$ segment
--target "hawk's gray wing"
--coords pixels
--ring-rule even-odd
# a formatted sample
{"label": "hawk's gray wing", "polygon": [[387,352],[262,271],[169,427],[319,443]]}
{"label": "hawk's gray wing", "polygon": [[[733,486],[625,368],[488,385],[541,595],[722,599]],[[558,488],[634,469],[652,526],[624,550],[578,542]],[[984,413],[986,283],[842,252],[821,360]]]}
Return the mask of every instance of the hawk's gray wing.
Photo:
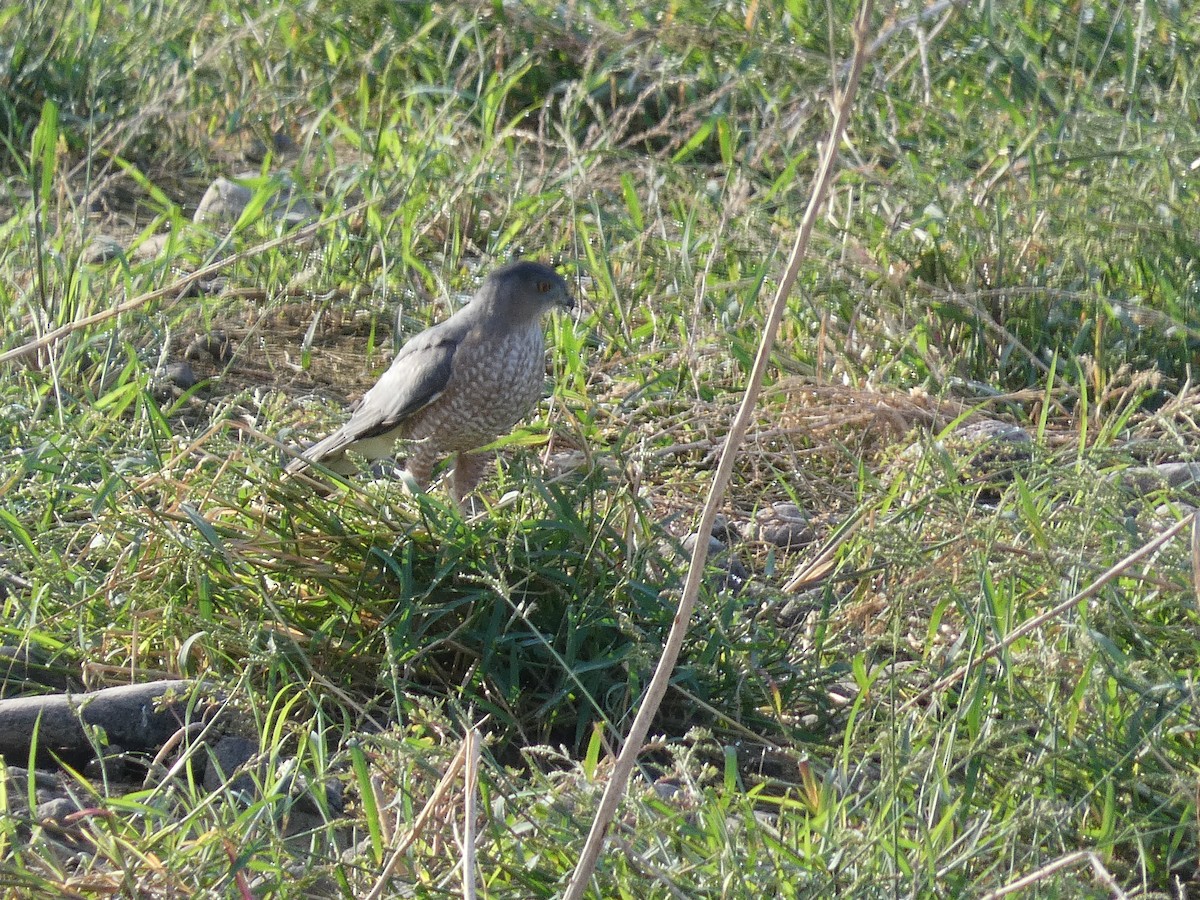
{"label": "hawk's gray wing", "polygon": [[335,432],[305,450],[302,459],[295,459],[287,467],[287,471],[296,472],[315,462],[331,456],[339,455],[357,442],[384,435],[403,424],[405,420],[437,399],[446,389],[450,381],[454,356],[467,331],[451,318],[415,336],[403,346],[389,368],[362,398],[348,421]]}

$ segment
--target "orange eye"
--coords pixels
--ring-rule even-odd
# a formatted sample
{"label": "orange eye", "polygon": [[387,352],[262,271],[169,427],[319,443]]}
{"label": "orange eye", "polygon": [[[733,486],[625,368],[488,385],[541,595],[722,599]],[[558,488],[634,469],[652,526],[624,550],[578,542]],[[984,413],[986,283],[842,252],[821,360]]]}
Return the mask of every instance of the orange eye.
{"label": "orange eye", "polygon": [[537,290],[541,293],[547,293],[550,291],[551,287],[550,283],[546,281],[539,281],[537,285]]}

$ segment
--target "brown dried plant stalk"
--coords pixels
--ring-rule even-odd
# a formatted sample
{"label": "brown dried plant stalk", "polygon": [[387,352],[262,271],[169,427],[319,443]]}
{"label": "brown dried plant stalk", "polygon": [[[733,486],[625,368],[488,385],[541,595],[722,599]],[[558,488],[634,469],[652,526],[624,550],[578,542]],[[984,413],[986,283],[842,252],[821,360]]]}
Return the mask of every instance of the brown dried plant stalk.
{"label": "brown dried plant stalk", "polygon": [[[709,534],[731,476],[733,465],[753,416],[787,300],[807,250],[812,230],[832,183],[838,150],[853,108],[858,82],[869,54],[869,27],[873,2],[864,0],[855,21],[855,48],[845,85],[837,101],[835,117],[824,147],[807,208],[796,235],[786,269],[771,304],[763,334],[743,398],[722,449],[717,470],[698,525],[698,534]],[[709,542],[699,539],[695,544],[678,609],[656,669],[614,767],[572,877],[563,896],[565,900],[580,900],[592,876],[608,829],[627,787],[628,780],[654,717],[665,694],[695,606],[707,556]]]}

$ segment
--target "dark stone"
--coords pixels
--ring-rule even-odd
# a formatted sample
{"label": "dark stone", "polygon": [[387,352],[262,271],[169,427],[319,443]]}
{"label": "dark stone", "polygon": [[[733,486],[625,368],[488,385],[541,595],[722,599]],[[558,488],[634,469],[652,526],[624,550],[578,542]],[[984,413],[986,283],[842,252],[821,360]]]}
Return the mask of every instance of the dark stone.
{"label": "dark stone", "polygon": [[738,525],[722,514],[716,514],[712,528],[712,536],[725,544],[730,544],[742,539],[742,535]]}
{"label": "dark stone", "polygon": [[[62,795],[63,791],[59,778],[53,773],[38,769],[33,771],[35,798],[39,803]],[[7,771],[8,779],[7,790],[10,800],[15,797],[23,799],[28,796],[28,790],[29,770],[23,767],[14,765],[7,765]]]}
{"label": "dark stone", "polygon": [[932,450],[936,461],[926,465],[926,475],[938,476],[948,467],[935,458],[939,454],[957,473],[959,482],[974,486],[982,502],[995,502],[1013,478],[1014,471],[1032,461],[1033,441],[1031,436],[1019,426],[993,419],[982,419],[961,426],[941,439],[931,448],[920,442],[911,445],[899,456],[898,464],[905,468],[917,468]]}
{"label": "dark stone", "polygon": [[52,822],[61,826],[66,826],[69,817],[80,811],[81,807],[73,800],[68,797],[62,796],[39,803],[35,813],[35,819],[40,822]]}
{"label": "dark stone", "polygon": [[263,163],[269,149],[273,156],[288,155],[294,155],[299,149],[293,138],[285,132],[277,131],[271,134],[270,146],[260,138],[255,136],[243,152],[243,156],[247,161],[257,165]]}
{"label": "dark stone", "polygon": [[233,344],[223,331],[214,330],[204,334],[197,333],[184,351],[184,359],[189,360],[198,360],[207,356],[219,363],[228,363],[233,357]]}
{"label": "dark stone", "polygon": [[1200,497],[1200,462],[1168,462],[1152,466],[1133,467],[1117,473],[1121,486],[1135,493],[1146,494],[1164,488],[1179,492],[1186,497]]}
{"label": "dark stone", "polygon": [[32,697],[0,699],[0,756],[11,762],[28,760],[35,732],[40,753],[48,757],[53,754],[73,765],[81,766],[94,757],[95,750],[88,734],[88,728],[101,727],[109,740],[133,751],[158,749],[189,719],[188,697],[196,688],[196,683],[184,680],[164,680],[77,694],[63,693]]}
{"label": "dark stone", "polygon": [[189,390],[197,384],[198,380],[190,364],[185,361],[177,361],[166,364],[162,374],[170,383],[184,391]]}
{"label": "dark stone", "polygon": [[770,505],[759,510],[750,529],[751,537],[786,550],[795,550],[812,543],[816,540],[816,533],[806,513],[792,502],[781,502]]}
{"label": "dark stone", "polygon": [[[731,591],[738,594],[751,576],[748,570],[736,556],[728,552],[726,545],[715,537],[709,536],[707,564],[722,573],[716,583],[718,589]],[[682,542],[682,549],[690,555],[694,550],[698,535],[694,533],[685,537]]]}
{"label": "dark stone", "polygon": [[56,691],[68,690],[76,687],[76,683],[69,675],[76,667],[65,665],[40,648],[25,646],[0,646],[0,699],[34,693],[44,693],[47,688]]}
{"label": "dark stone", "polygon": [[[211,750],[205,772],[203,786],[209,793],[226,787],[232,791],[242,793],[250,797],[256,796],[257,790],[255,779],[247,772],[238,772],[258,754],[259,742],[233,735],[222,737]],[[261,780],[262,766],[259,775]]]}

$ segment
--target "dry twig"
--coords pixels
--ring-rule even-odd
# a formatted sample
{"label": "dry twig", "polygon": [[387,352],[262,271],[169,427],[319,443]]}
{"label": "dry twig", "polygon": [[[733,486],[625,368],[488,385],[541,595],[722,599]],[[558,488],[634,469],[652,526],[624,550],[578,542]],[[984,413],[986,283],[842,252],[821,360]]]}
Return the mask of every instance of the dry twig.
{"label": "dry twig", "polygon": [[1118,900],[1126,900],[1127,896],[1095,852],[1087,850],[1068,854],[1013,882],[997,890],[988,893],[980,900],[994,900],[1031,886],[1036,883],[1059,871],[1082,861],[1089,862],[1096,876],[1109,890],[1112,896]]}
{"label": "dry twig", "polygon": [[903,712],[959,681],[981,664],[997,655],[1013,643],[1052,619],[1056,618],[1082,601],[1091,597],[1112,580],[1125,573],[1131,566],[1160,549],[1185,529],[1193,525],[1195,514],[1184,518],[1166,531],[1108,569],[1087,587],[1043,613],[1028,620],[1008,634],[1004,639],[994,644],[973,660],[940,679],[900,706],[898,712]]}
{"label": "dry twig", "polygon": [[[808,206],[801,221],[784,274],[769,310],[762,337],[743,399],[725,442],[715,476],[697,528],[701,535],[710,533],[733,470],[734,461],[750,425],[788,298],[805,254],[814,225],[834,177],[834,166],[856,94],[858,81],[868,56],[867,38],[873,3],[864,0],[855,23],[855,53],[814,181]],[[698,540],[695,544],[680,602],[660,660],[614,767],[577,864],[564,895],[564,900],[580,900],[591,878],[606,835],[654,717],[666,691],[687,630],[700,587],[708,551],[708,541]]]}
{"label": "dry twig", "polygon": [[464,741],[437,786],[409,831],[398,843],[387,860],[375,884],[363,900],[378,900],[386,894],[390,880],[402,858],[423,831],[449,791],[451,786],[464,766],[468,756],[469,741]]}

